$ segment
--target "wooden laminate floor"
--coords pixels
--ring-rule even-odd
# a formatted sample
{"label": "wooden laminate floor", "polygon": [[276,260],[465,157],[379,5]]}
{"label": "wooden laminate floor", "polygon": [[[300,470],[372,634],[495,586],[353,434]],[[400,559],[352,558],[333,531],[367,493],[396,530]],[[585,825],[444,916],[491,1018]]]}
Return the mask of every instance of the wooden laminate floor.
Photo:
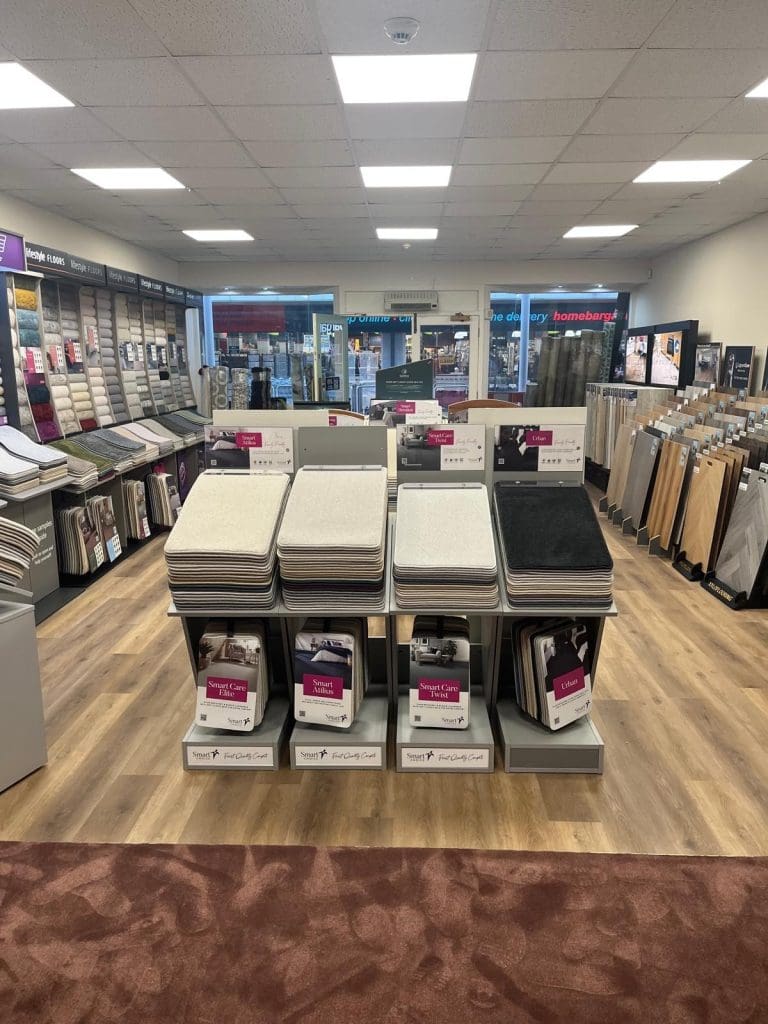
{"label": "wooden laminate floor", "polygon": [[192,717],[193,686],[180,623],[165,616],[168,601],[161,538],[155,539],[38,629],[50,753],[49,765],[0,796],[0,840],[128,842],[257,843],[424,846],[683,854],[768,855],[768,611],[732,612],[612,528],[605,528],[616,564],[616,598],[621,617],[607,622],[597,681],[595,719],[607,745],[603,777],[508,775],[498,769],[493,775],[447,776],[367,772],[183,773],[179,742]]}

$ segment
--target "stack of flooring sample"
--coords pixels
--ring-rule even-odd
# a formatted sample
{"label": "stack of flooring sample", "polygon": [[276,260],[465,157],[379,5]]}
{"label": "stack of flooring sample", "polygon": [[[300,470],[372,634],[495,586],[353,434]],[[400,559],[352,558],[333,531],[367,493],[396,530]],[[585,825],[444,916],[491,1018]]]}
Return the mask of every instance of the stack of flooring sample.
{"label": "stack of flooring sample", "polygon": [[96,310],[101,362],[108,398],[115,421],[120,423],[129,418],[118,372],[116,338],[112,305],[112,293],[105,289],[96,289]]}
{"label": "stack of flooring sample", "polygon": [[251,732],[262,723],[269,695],[269,676],[266,635],[262,622],[245,620],[214,620],[207,623],[198,645],[197,698],[195,724],[204,728],[236,732]]}
{"label": "stack of flooring sample", "polygon": [[145,485],[142,480],[124,480],[122,482],[123,493],[127,515],[127,533],[129,538],[135,540],[143,540],[151,535],[147,510],[147,502]]}
{"label": "stack of flooring sample", "polygon": [[67,455],[69,472],[75,479],[73,486],[77,486],[81,489],[85,489],[91,485],[93,471],[95,470],[98,482],[103,482],[113,477],[115,473],[114,462],[102,455],[98,455],[83,446],[80,442],[81,435],[51,443],[50,448],[59,450]]}
{"label": "stack of flooring sample", "polygon": [[57,450],[33,442],[23,433],[8,425],[0,427],[0,447],[11,455],[28,462],[38,471],[40,484],[48,484],[63,479],[67,476],[67,461],[66,456]]}
{"label": "stack of flooring sample", "polygon": [[[81,458],[71,454],[67,454],[67,473],[71,477],[70,490],[85,491],[99,484],[99,472],[97,467],[91,459]],[[111,468],[108,475],[112,474]]]}
{"label": "stack of flooring sample", "polygon": [[158,469],[145,477],[150,512],[152,520],[156,525],[171,529],[176,522],[179,505],[179,498],[174,479],[171,475]]}
{"label": "stack of flooring sample", "polygon": [[186,329],[186,310],[182,307],[176,307],[176,343],[178,368],[183,399],[182,406],[193,407],[195,402],[189,370]]}
{"label": "stack of flooring sample", "polygon": [[461,484],[401,484],[398,491],[398,506],[393,557],[393,577],[397,604],[404,609],[488,609],[496,607],[499,601],[498,572],[487,490],[484,484],[465,483]]}
{"label": "stack of flooring sample", "polygon": [[742,595],[745,601],[764,596],[768,591],[768,475],[753,470],[749,475],[746,489],[739,489],[715,569],[715,576],[718,582],[724,584],[736,595]]}
{"label": "stack of flooring sample", "polygon": [[[156,341],[158,349],[158,366],[163,402],[166,413],[175,410],[178,406],[170,377],[170,358],[168,349],[169,341],[168,309],[166,305],[155,303],[155,323]],[[175,320],[169,333],[175,342]]]}
{"label": "stack of flooring sample", "polygon": [[107,429],[103,428],[94,433],[95,435],[125,453],[133,460],[133,465],[140,465],[150,457],[150,450],[145,442],[139,439],[129,432],[121,429]]}
{"label": "stack of flooring sample", "polygon": [[152,420],[142,420],[142,421],[124,425],[126,430],[135,436],[139,440],[143,440],[147,445],[157,449],[160,455],[171,454],[174,450],[174,444],[166,435],[162,435],[152,428]]}
{"label": "stack of flooring sample", "polygon": [[59,295],[62,335],[69,366],[68,378],[75,414],[83,431],[97,428],[96,417],[86,374],[84,353],[85,345],[81,336],[79,297],[76,289],[69,285],[59,284]]}
{"label": "stack of flooring sample", "polygon": [[233,475],[205,473],[198,478],[188,496],[181,514],[165,546],[170,590],[177,608],[187,613],[203,613],[212,610],[238,614],[251,614],[274,606],[277,597],[276,558],[277,531],[289,491],[289,477],[284,474]]}
{"label": "stack of flooring sample", "polygon": [[16,392],[21,430],[33,440],[38,441],[39,439],[32,412],[26,386],[25,376],[22,368],[23,364],[15,304],[16,300],[10,276],[6,278],[9,282],[6,289],[6,297],[9,311],[11,346],[14,369]]}
{"label": "stack of flooring sample", "polygon": [[105,375],[101,364],[100,349],[100,341],[98,325],[95,289],[91,287],[80,288],[80,306],[86,354],[86,369],[97,420],[100,426],[107,426],[114,422],[114,419],[108,397]]}
{"label": "stack of flooring sample", "polygon": [[470,723],[470,628],[467,618],[455,616],[415,616],[410,645],[409,724],[416,728],[467,729]]}
{"label": "stack of flooring sample", "polygon": [[128,301],[129,334],[133,345],[134,363],[138,393],[144,415],[151,415],[154,411],[154,405],[152,399],[147,372],[142,303],[139,299],[130,297]]}
{"label": "stack of flooring sample", "polygon": [[143,414],[135,366],[136,362],[136,342],[132,336],[129,315],[129,301],[126,295],[118,293],[114,297],[114,326],[117,344],[116,349],[119,374],[122,381],[122,390],[125,397],[126,413],[130,419],[140,418]]}
{"label": "stack of flooring sample", "polygon": [[192,426],[198,428],[203,429],[205,425],[209,425],[212,421],[210,417],[204,416],[195,410],[193,409],[186,409],[184,410],[180,410],[177,414],[179,417],[191,423]]}
{"label": "stack of flooring sample", "polygon": [[44,345],[48,367],[48,379],[58,422],[65,436],[79,431],[80,427],[76,416],[68,379],[68,371],[63,338],[59,306],[58,289],[56,282],[43,280],[41,284],[41,294],[44,334]]}
{"label": "stack of flooring sample", "polygon": [[553,731],[558,730],[588,714],[592,706],[591,655],[587,624],[570,619],[560,620],[514,620],[511,637],[516,701],[525,714]]}
{"label": "stack of flooring sample", "polygon": [[138,433],[132,429],[136,424],[123,424],[112,429],[111,435],[122,436],[125,441],[142,446],[135,451],[139,454],[133,454],[135,465],[145,462],[158,460],[160,456],[160,451],[158,446],[146,438],[140,437]]}
{"label": "stack of flooring sample", "polygon": [[381,610],[385,588],[384,576],[387,520],[387,470],[379,467],[304,467],[297,472],[277,542],[284,603],[290,609],[334,608],[340,611]]}
{"label": "stack of flooring sample", "polygon": [[108,560],[113,561],[122,553],[115,523],[115,517],[111,496],[97,495],[86,500],[85,506],[56,509],[55,516],[59,562],[62,573],[70,575],[79,576],[94,572]]}
{"label": "stack of flooring sample", "polygon": [[100,456],[111,462],[115,472],[123,472],[133,467],[134,459],[129,451],[124,447],[116,445],[95,432],[90,432],[79,435],[76,440],[77,445],[85,450],[85,458],[90,453]]}
{"label": "stack of flooring sample", "polygon": [[302,725],[311,724],[348,729],[352,724],[358,711],[366,689],[366,675],[367,619],[314,619],[310,618],[296,634],[294,641],[294,715]]}
{"label": "stack of flooring sample", "polygon": [[155,304],[149,300],[143,300],[142,305],[142,320],[144,340],[145,370],[151,394],[152,403],[156,412],[163,412],[167,411],[160,379],[157,346],[155,311]]}
{"label": "stack of flooring sample", "polygon": [[157,418],[159,423],[167,429],[175,433],[182,438],[185,444],[189,445],[203,440],[204,432],[203,426],[193,424],[178,412],[166,414]]}
{"label": "stack of flooring sample", "polygon": [[0,584],[11,586],[17,586],[29,569],[31,562],[39,547],[40,540],[36,532],[23,525],[0,516]]}
{"label": "stack of flooring sample", "polygon": [[494,510],[501,547],[509,605],[545,608],[563,605],[601,609],[610,607],[612,601],[613,567],[599,524],[586,490],[581,486],[529,486],[498,482],[494,487]]}
{"label": "stack of flooring sample", "polygon": [[39,439],[46,441],[61,437],[61,432],[56,417],[46,373],[46,357],[43,345],[44,334],[38,285],[36,279],[16,274],[13,278],[15,301],[15,323],[12,328],[17,332],[21,362],[31,413]]}
{"label": "stack of flooring sample", "polygon": [[143,421],[147,427],[160,437],[164,437],[172,446],[172,450],[176,451],[186,446],[185,442],[179,434],[165,426],[163,422],[157,417],[152,417]]}
{"label": "stack of flooring sample", "polygon": [[26,460],[20,459],[12,455],[5,449],[0,446],[0,496],[8,496],[12,497],[37,488],[40,484],[38,466]]}

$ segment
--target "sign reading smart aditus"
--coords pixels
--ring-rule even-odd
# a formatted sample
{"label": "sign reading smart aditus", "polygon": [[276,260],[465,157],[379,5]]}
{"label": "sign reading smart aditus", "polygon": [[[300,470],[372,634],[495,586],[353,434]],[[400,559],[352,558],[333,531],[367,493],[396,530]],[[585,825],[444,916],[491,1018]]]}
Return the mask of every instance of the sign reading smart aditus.
{"label": "sign reading smart aditus", "polygon": [[0,228],[0,272],[25,272],[27,268],[26,264],[24,240],[22,236]]}

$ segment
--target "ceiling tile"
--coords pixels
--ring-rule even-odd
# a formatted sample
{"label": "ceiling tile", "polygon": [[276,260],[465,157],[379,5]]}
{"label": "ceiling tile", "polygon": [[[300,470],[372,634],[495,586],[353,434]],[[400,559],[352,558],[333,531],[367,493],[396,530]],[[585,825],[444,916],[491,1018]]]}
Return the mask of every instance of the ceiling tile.
{"label": "ceiling tile", "polygon": [[500,138],[466,138],[462,143],[458,164],[498,164],[550,162],[556,160],[570,140],[570,136],[538,137]]}
{"label": "ceiling tile", "polygon": [[209,187],[199,187],[196,191],[197,195],[201,197],[206,201],[216,204],[229,205],[237,204],[272,205],[282,205],[285,201],[279,192],[275,188]]}
{"label": "ceiling tile", "polygon": [[203,188],[268,188],[270,183],[262,171],[256,168],[242,167],[186,167],[173,168],[173,174],[187,186],[194,189]]}
{"label": "ceiling tile", "polygon": [[33,167],[53,167],[57,161],[53,161],[40,151],[37,146],[29,147],[16,143],[0,144],[0,168]]}
{"label": "ceiling tile", "polygon": [[50,85],[57,89],[74,102],[87,106],[182,106],[200,104],[205,102],[180,72],[173,61],[160,57],[156,58],[130,59],[57,60],[29,62],[26,66]]}
{"label": "ceiling tile", "polygon": [[640,184],[630,183],[620,188],[611,198],[615,200],[643,201],[647,200],[654,201],[672,200],[702,193],[712,188],[716,187],[716,183],[686,183],[650,183]]}
{"label": "ceiling tile", "polygon": [[263,172],[277,188],[326,187],[354,187],[360,184],[360,175],[358,169],[354,167],[304,167],[299,166],[270,168]]}
{"label": "ceiling tile", "polygon": [[375,203],[380,205],[393,204],[404,207],[414,204],[442,204],[445,200],[448,190],[444,187],[438,188],[366,188],[363,194],[369,203]]}
{"label": "ceiling tile", "polygon": [[244,140],[254,141],[281,140],[346,139],[346,132],[342,116],[335,105],[293,106],[274,106],[222,106],[216,108],[235,135]]}
{"label": "ceiling tile", "polygon": [[245,143],[246,147],[257,163],[266,168],[281,167],[332,167],[353,166],[355,162],[348,143],[344,141],[290,141],[284,142],[272,140],[272,141]]}
{"label": "ceiling tile", "polygon": [[346,105],[345,111],[350,137],[354,139],[384,139],[403,140],[433,138],[457,138],[461,132],[465,114],[465,103],[446,103],[424,104],[414,103],[410,104],[362,104]]}
{"label": "ceiling tile", "polygon": [[444,217],[481,217],[485,216],[500,217],[508,217],[514,214],[519,207],[519,202],[457,202],[445,204]]}
{"label": "ceiling tile", "polygon": [[576,136],[560,157],[560,162],[597,162],[623,160],[652,162],[664,156],[678,143],[683,139],[684,135],[679,133],[630,135],[604,133],[606,134],[581,134]]}
{"label": "ceiling tile", "polygon": [[36,152],[67,168],[78,167],[135,167],[153,165],[155,162],[138,148],[127,142],[58,142],[56,143],[40,143],[33,146]]}
{"label": "ceiling tile", "polygon": [[292,204],[298,216],[305,218],[329,218],[333,219],[350,218],[368,218],[368,207],[364,204],[345,204],[341,205],[321,204]]}
{"label": "ceiling tile", "polygon": [[682,159],[733,159],[758,158],[768,154],[768,134],[693,133],[665,154],[665,159],[675,160]]}
{"label": "ceiling tile", "polygon": [[117,134],[88,111],[78,108],[63,109],[21,110],[12,110],[0,111],[0,134],[14,141],[30,143],[89,141],[111,141],[120,139]]}
{"label": "ceiling tile", "polygon": [[538,164],[520,164],[498,165],[463,165],[454,169],[451,179],[452,186],[499,186],[521,184],[534,184],[540,181],[551,167],[548,163]]}
{"label": "ceiling tile", "polygon": [[53,190],[70,190],[74,193],[94,188],[81,178],[62,168],[0,167],[0,187],[11,189],[31,189],[38,190],[50,187]]}
{"label": "ceiling tile", "polygon": [[179,11],[179,0],[132,0],[132,5],[151,29],[156,32],[173,55],[242,55],[276,53],[281,54],[317,53],[321,49],[314,27],[314,20],[304,0],[282,0],[278,3],[254,2],[250,0],[219,0],[214,4],[201,0],[185,0],[183,10]]}
{"label": "ceiling tile", "polygon": [[768,50],[681,50],[658,49],[642,52],[611,91],[611,95],[621,97],[734,97],[741,95],[757,82],[768,75]]}
{"label": "ceiling tile", "polygon": [[393,148],[392,142],[387,139],[358,139],[353,142],[354,153],[358,164],[362,166],[381,166],[401,163],[409,165],[453,165],[458,142],[451,138],[424,138],[422,139],[409,139],[406,148]]}
{"label": "ceiling tile", "polygon": [[727,99],[706,99],[698,98],[664,99],[659,98],[627,99],[610,98],[603,101],[584,129],[589,134],[620,133],[632,126],[636,134],[665,132],[684,133],[694,131],[711,118],[728,103]]}
{"label": "ceiling tile", "polygon": [[169,169],[188,167],[206,168],[211,167],[250,167],[254,163],[243,144],[231,141],[156,141],[148,140],[139,142],[138,148],[158,164]]}
{"label": "ceiling tile", "polygon": [[605,200],[619,189],[620,183],[612,183],[586,183],[540,184],[532,191],[529,198],[533,200],[551,200],[555,202],[577,200]]}
{"label": "ceiling tile", "polygon": [[[731,102],[708,120],[699,126],[703,132],[711,133],[753,133],[764,134],[768,128],[768,107],[764,99],[738,99]],[[4,131],[1,121],[0,131]]]}
{"label": "ceiling tile", "polygon": [[230,135],[211,110],[205,107],[183,106],[177,107],[124,108],[120,107],[98,107],[98,117],[129,141],[199,141],[227,139]]}
{"label": "ceiling tile", "polygon": [[644,0],[641,5],[632,0],[570,0],[566,3],[561,0],[519,0],[519,2],[499,4],[490,36],[490,48],[497,50],[551,50],[574,49],[635,48],[641,46],[672,5],[675,0]]}
{"label": "ceiling tile", "polygon": [[319,55],[267,55],[244,57],[198,57],[182,58],[179,63],[188,76],[210,103],[217,105],[240,105],[257,101],[261,105],[294,104],[333,104],[339,99],[330,58]]}
{"label": "ceiling tile", "polygon": [[554,201],[550,198],[539,197],[528,199],[522,203],[518,211],[518,216],[552,217],[554,221],[558,218],[565,218],[573,222],[571,218],[585,216],[591,212],[599,203],[595,200],[562,200]]}
{"label": "ceiling tile", "polygon": [[276,205],[263,203],[251,205],[243,203],[239,204],[214,204],[215,209],[224,217],[239,221],[245,228],[250,224],[258,224],[279,222],[283,223],[296,217],[293,208],[287,204]]}
{"label": "ceiling tile", "polygon": [[2,15],[2,43],[21,60],[40,58],[90,58],[96,53],[103,58],[117,58],[164,55],[163,46],[127,0],[67,0],[66,4],[58,0],[3,0]]}
{"label": "ceiling tile", "polygon": [[530,193],[533,187],[532,185],[509,185],[507,186],[453,186],[448,189],[445,196],[447,202],[517,202],[526,198]]}
{"label": "ceiling tile", "polygon": [[470,107],[465,134],[472,137],[537,136],[569,135],[579,130],[596,106],[593,100],[550,100],[507,102],[475,102]]}
{"label": "ceiling tile", "polygon": [[315,0],[322,31],[331,53],[392,53],[392,44],[383,31],[383,24],[388,18],[401,16],[405,13],[421,21],[421,28],[408,47],[409,52],[420,53],[462,52],[475,51],[481,47],[490,3],[486,0],[411,0],[405,12],[400,0],[359,1],[351,5],[347,0]]}
{"label": "ceiling tile", "polygon": [[326,203],[334,205],[341,205],[346,203],[359,204],[365,202],[365,194],[362,187],[347,189],[319,188],[285,188],[280,191],[286,202],[297,204],[315,204]]}
{"label": "ceiling tile", "polygon": [[207,200],[199,194],[193,191],[148,190],[137,192],[128,192],[120,194],[122,201],[129,197],[132,205],[142,208],[152,208],[153,215],[160,216],[160,210],[207,205]]}
{"label": "ceiling tile", "polygon": [[402,226],[402,224],[415,224],[419,220],[433,226],[437,224],[443,212],[444,207],[442,203],[427,203],[398,206],[394,204],[383,204],[369,203],[367,207],[370,216],[378,225],[393,226]]}
{"label": "ceiling tile", "polygon": [[489,101],[500,100],[516,100],[600,98],[607,92],[632,58],[634,50],[597,51],[593,50],[562,50],[547,52],[490,52],[482,55],[473,96],[475,100]]}
{"label": "ceiling tile", "polygon": [[647,168],[647,162],[624,163],[603,163],[593,162],[579,163],[557,163],[543,181],[545,185],[556,184],[593,183],[623,183],[631,181]]}
{"label": "ceiling tile", "polygon": [[670,14],[650,37],[649,43],[650,47],[671,48],[707,48],[714,47],[751,48],[756,40],[768,39],[768,6],[761,0],[718,0],[702,4],[699,0],[678,0]]}

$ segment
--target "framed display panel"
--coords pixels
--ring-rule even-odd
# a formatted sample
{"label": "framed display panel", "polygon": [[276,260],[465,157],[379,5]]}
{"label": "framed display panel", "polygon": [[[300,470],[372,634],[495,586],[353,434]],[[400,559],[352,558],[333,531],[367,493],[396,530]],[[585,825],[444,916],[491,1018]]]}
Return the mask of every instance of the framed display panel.
{"label": "framed display panel", "polygon": [[696,349],[698,341],[698,320],[688,320],[630,328],[627,334],[624,363],[624,383],[679,389],[689,385],[695,380],[696,362]]}
{"label": "framed display panel", "polygon": [[693,383],[708,386],[718,386],[720,379],[721,343],[702,343],[696,345],[695,354],[695,367]]}
{"label": "framed display panel", "polygon": [[647,333],[637,332],[630,332],[627,336],[625,347],[624,383],[646,385],[648,373],[647,360],[649,345],[653,344]]}
{"label": "framed display panel", "polygon": [[723,355],[722,366],[722,378],[720,382],[723,387],[731,389],[744,390],[748,395],[751,389],[755,358],[755,351],[754,346],[738,345],[726,345]]}

